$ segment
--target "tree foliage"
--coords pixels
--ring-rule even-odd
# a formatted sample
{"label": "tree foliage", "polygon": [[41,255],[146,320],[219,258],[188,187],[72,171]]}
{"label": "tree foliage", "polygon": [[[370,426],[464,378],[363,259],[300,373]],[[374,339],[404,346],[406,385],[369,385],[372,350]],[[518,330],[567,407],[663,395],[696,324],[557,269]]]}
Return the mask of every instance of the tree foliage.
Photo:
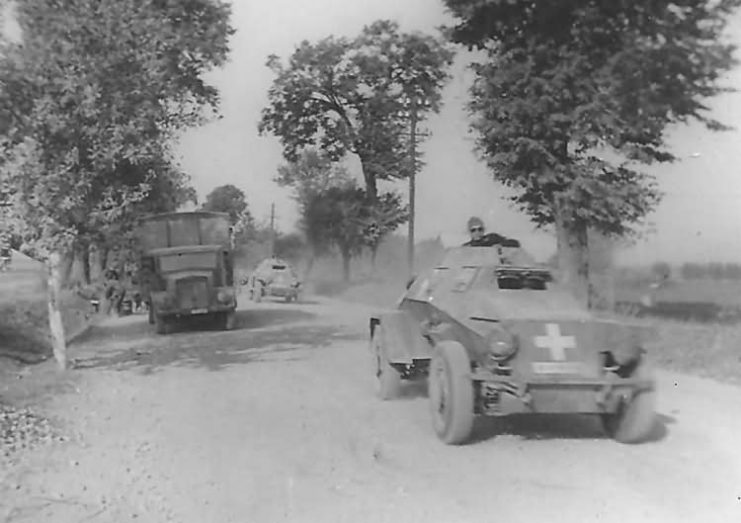
{"label": "tree foliage", "polygon": [[[197,0],[185,3],[172,0],[142,2],[138,0],[73,0],[62,3],[51,0],[18,0],[14,11],[22,33],[20,41],[5,41],[0,58],[0,75],[4,79],[0,96],[0,114],[6,124],[0,145],[6,159],[1,174],[14,190],[14,207],[29,236],[43,250],[65,250],[91,230],[100,231],[99,225],[133,218],[136,205],[162,208],[190,196],[186,177],[173,165],[170,145],[181,129],[202,123],[218,105],[218,92],[201,78],[204,72],[226,61],[229,7],[217,1]],[[171,189],[167,194],[153,194],[157,189]]]}
{"label": "tree foliage", "polygon": [[361,253],[363,248],[377,242],[380,232],[376,230],[380,209],[389,216],[400,216],[399,223],[406,218],[406,209],[402,206],[400,196],[390,193],[385,194],[374,204],[369,201],[364,190],[351,184],[347,185],[331,187],[312,196],[307,203],[304,219],[305,233],[310,244],[337,248],[343,259],[343,275],[346,282],[350,277],[350,260]]}
{"label": "tree foliage", "polygon": [[451,63],[453,55],[440,38],[416,33],[402,33],[395,22],[377,21],[363,29],[355,39],[328,37],[316,43],[301,42],[285,66],[276,55],[270,56],[267,65],[277,75],[268,93],[269,105],[263,110],[259,128],[261,133],[271,133],[280,138],[286,160],[297,162],[304,147],[319,147],[334,162],[348,153],[356,154],[361,162],[367,196],[373,201],[377,196],[377,181],[405,177],[410,174],[411,162],[407,161],[410,107],[416,103],[420,122],[429,113],[439,110],[441,99],[440,92],[447,78],[447,66]]}
{"label": "tree foliage", "polygon": [[319,256],[326,254],[330,250],[332,243],[322,226],[322,220],[318,220],[311,216],[318,197],[322,195],[331,188],[345,188],[354,187],[346,170],[340,165],[332,161],[328,155],[312,148],[303,150],[295,161],[279,166],[275,180],[279,185],[291,187],[294,200],[298,203],[299,213],[299,226],[303,231],[314,255]]}
{"label": "tree foliage", "polygon": [[305,225],[308,238],[312,245],[336,246],[343,257],[343,278],[348,282],[350,275],[350,259],[360,253],[364,244],[363,232],[357,221],[362,214],[366,201],[365,192],[360,188],[349,186],[345,187],[332,187],[313,196],[308,203],[305,218]]}
{"label": "tree foliage", "polygon": [[305,256],[307,246],[303,236],[299,233],[293,231],[292,233],[280,234],[275,238],[275,254],[280,258],[287,260],[291,263],[296,264]]}
{"label": "tree foliage", "polygon": [[206,200],[202,206],[202,210],[227,213],[230,217],[231,223],[236,224],[242,222],[251,222],[252,218],[248,209],[248,205],[245,194],[242,190],[231,184],[215,187],[206,197]]}
{"label": "tree foliage", "polygon": [[[640,170],[640,165],[674,160],[664,133],[670,124],[698,121],[712,130],[724,127],[708,115],[707,99],[727,90],[718,83],[722,76],[734,63],[732,47],[721,38],[728,16],[741,4],[741,0],[666,0],[647,2],[528,0],[512,1],[444,0],[459,23],[451,32],[454,41],[483,50],[487,59],[474,65],[475,79],[470,106],[478,150],[498,180],[517,191],[512,200],[540,226],[555,224],[559,235],[559,251],[586,249],[588,228],[610,235],[623,235],[655,208],[661,196],[653,178]],[[582,256],[578,272],[587,271]]]}
{"label": "tree foliage", "polygon": [[[375,247],[381,239],[408,219],[408,210],[397,193],[382,193],[373,201],[367,198],[365,191],[357,187],[344,168],[332,160],[329,155],[315,149],[304,149],[297,160],[279,167],[276,182],[281,185],[293,187],[293,195],[299,206],[301,227],[315,255],[324,255],[334,246],[343,249],[342,245],[353,245],[344,249],[352,255],[358,254],[363,247]],[[341,205],[333,200],[345,194],[353,204]],[[335,218],[343,221],[328,228],[327,223]],[[361,194],[367,201],[357,200]]]}

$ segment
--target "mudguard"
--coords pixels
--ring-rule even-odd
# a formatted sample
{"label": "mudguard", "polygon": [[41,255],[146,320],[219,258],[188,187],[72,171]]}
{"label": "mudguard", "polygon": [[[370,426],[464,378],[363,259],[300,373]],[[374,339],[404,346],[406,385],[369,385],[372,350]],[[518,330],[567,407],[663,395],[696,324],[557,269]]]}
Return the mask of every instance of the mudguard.
{"label": "mudguard", "polygon": [[430,359],[432,354],[432,348],[429,342],[423,337],[418,324],[413,317],[404,311],[398,311],[385,312],[371,319],[371,335],[376,329],[380,330],[381,345],[390,363],[411,364],[416,360],[425,359]]}

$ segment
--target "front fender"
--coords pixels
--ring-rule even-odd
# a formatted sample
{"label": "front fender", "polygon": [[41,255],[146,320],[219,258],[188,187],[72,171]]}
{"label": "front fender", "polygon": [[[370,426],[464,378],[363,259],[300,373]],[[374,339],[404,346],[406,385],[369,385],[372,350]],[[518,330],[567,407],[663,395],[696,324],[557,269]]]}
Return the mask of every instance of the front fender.
{"label": "front fender", "polygon": [[390,363],[411,364],[416,360],[430,359],[432,354],[432,347],[428,341],[423,335],[418,324],[414,318],[404,311],[393,311],[371,318],[370,323],[371,337],[379,329],[380,345]]}

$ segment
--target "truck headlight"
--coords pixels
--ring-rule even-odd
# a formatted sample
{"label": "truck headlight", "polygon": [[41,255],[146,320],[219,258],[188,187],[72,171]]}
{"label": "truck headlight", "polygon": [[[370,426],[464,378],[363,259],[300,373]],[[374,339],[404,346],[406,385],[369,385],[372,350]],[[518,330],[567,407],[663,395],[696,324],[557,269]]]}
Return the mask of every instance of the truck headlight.
{"label": "truck headlight", "polygon": [[220,289],[217,294],[217,299],[220,303],[224,304],[228,304],[232,302],[233,300],[233,296],[232,292],[226,289]]}
{"label": "truck headlight", "polygon": [[487,341],[491,357],[497,361],[503,361],[512,357],[518,349],[518,343],[516,337],[503,330],[498,330],[492,332],[488,337]]}

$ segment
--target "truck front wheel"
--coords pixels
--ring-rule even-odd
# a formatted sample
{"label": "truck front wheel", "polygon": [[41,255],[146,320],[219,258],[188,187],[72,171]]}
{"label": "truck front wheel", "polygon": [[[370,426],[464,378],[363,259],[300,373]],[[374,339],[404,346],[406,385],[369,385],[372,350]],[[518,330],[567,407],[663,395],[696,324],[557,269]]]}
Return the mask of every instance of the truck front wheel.
{"label": "truck front wheel", "polygon": [[217,322],[218,320],[219,325],[222,330],[234,330],[236,323],[236,315],[235,311],[229,311],[227,312],[222,312],[218,313]]}
{"label": "truck front wheel", "polygon": [[155,328],[157,334],[170,334],[172,331],[172,319],[166,316],[159,314],[154,314]]}

